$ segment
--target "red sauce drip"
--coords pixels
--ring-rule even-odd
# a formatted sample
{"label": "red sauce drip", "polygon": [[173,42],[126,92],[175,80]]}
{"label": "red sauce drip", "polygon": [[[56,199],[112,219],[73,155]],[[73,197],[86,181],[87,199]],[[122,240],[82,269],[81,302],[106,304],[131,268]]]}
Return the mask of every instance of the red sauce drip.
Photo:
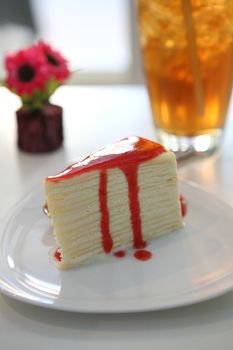
{"label": "red sauce drip", "polygon": [[185,217],[187,213],[187,204],[185,198],[181,195],[180,194],[180,199],[181,207],[182,217]]}
{"label": "red sauce drip", "polygon": [[134,253],[134,257],[138,259],[138,260],[145,261],[151,259],[152,255],[152,253],[150,251],[146,250],[138,250]]}
{"label": "red sauce drip", "polygon": [[54,254],[54,258],[58,261],[60,262],[62,260],[61,253],[58,249],[57,249]]}
{"label": "red sauce drip", "polygon": [[121,250],[117,251],[114,253],[115,258],[116,257],[121,258],[125,257],[126,254],[125,251]]}
{"label": "red sauce drip", "polygon": [[124,173],[126,177],[128,184],[128,190],[129,204],[131,216],[131,223],[133,231],[134,241],[134,247],[136,248],[140,248],[145,247],[146,243],[146,242],[143,241],[142,235],[141,220],[140,211],[140,207],[138,195],[139,190],[138,185],[138,175],[137,177],[138,170],[138,166],[136,165],[131,165],[125,167],[121,169]]}
{"label": "red sauce drip", "polygon": [[102,240],[102,245],[104,250],[107,254],[111,252],[113,244],[112,238],[110,233],[109,220],[109,213],[107,203],[107,174],[106,170],[102,170],[100,173],[99,192],[99,204],[101,216],[101,220],[100,224],[101,226]]}

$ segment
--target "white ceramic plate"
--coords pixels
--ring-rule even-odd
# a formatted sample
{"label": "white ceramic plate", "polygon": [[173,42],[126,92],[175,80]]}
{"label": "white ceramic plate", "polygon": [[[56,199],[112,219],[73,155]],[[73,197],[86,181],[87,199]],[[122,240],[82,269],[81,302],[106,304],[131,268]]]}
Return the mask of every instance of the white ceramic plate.
{"label": "white ceramic plate", "polygon": [[153,259],[144,262],[136,260],[133,256],[133,251],[128,251],[127,257],[120,259],[112,256],[81,268],[65,271],[60,271],[50,262],[49,251],[55,246],[49,219],[42,213],[42,206],[44,199],[42,186],[38,188],[22,200],[12,211],[1,227],[0,240],[0,286],[3,293],[25,302],[56,309],[81,312],[97,313],[133,312],[165,309],[194,303],[209,299],[224,293],[233,288],[233,209],[215,197],[194,185],[187,183],[181,183],[181,191],[188,203],[188,213],[185,228],[181,230],[156,239],[148,247],[153,253]]}

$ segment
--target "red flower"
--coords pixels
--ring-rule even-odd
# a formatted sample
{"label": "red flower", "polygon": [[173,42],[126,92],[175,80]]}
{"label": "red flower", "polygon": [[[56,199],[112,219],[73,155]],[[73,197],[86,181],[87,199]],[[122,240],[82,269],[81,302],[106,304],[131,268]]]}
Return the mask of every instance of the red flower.
{"label": "red flower", "polygon": [[49,45],[43,42],[39,42],[38,44],[10,55],[6,56],[5,61],[5,66],[8,74],[4,84],[12,91],[20,96],[24,106],[33,109],[40,108],[49,98],[59,85],[61,85],[63,81],[69,77],[70,73],[66,59],[58,52],[53,50]]}
{"label": "red flower", "polygon": [[68,78],[70,74],[70,72],[68,68],[68,63],[66,59],[60,54],[60,52],[53,50],[50,45],[47,44],[42,41],[40,41],[37,46],[41,51],[44,55],[48,66],[50,71],[51,76],[52,78],[61,82]]}
{"label": "red flower", "polygon": [[45,57],[37,47],[33,46],[27,49],[18,51],[16,54],[7,55],[5,61],[5,66],[8,72],[8,76],[6,80],[6,86],[21,96],[25,94],[31,96],[35,90],[42,91],[45,87],[46,83],[50,77],[50,73],[47,65],[45,62]]}

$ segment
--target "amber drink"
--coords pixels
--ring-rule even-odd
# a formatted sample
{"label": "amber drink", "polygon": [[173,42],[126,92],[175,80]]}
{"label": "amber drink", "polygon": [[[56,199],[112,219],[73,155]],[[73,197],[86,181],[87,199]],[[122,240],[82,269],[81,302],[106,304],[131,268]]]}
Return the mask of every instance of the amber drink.
{"label": "amber drink", "polygon": [[145,71],[154,120],[159,132],[160,140],[168,147],[174,151],[185,151],[192,146],[196,151],[211,152],[218,147],[225,122],[231,94],[233,78],[233,0],[138,0],[138,12],[140,37]]}

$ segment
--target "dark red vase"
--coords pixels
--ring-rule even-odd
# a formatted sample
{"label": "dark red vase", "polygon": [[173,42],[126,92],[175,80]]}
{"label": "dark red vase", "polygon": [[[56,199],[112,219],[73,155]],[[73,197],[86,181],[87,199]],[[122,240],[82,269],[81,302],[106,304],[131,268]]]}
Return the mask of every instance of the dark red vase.
{"label": "dark red vase", "polygon": [[21,107],[16,113],[17,115],[18,137],[18,147],[22,150],[31,153],[40,153],[49,152],[55,150],[61,146],[63,141],[62,109],[61,107],[48,102],[40,109],[31,110],[25,107]]}

